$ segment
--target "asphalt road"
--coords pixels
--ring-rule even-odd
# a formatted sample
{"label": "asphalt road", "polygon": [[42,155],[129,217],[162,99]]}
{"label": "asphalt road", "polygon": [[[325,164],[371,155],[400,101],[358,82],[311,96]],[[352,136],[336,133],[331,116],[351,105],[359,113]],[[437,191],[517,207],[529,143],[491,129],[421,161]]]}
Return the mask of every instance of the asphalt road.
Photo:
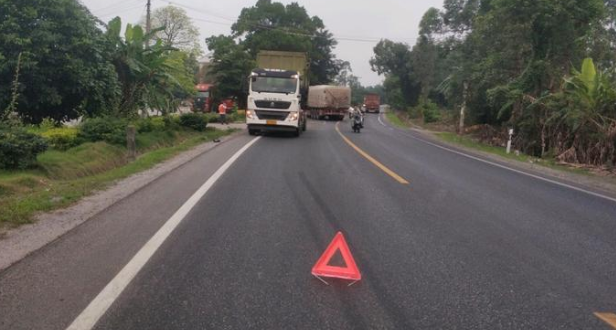
{"label": "asphalt road", "polygon": [[[347,120],[338,128],[357,148],[406,181],[404,185],[344,141],[333,122],[310,122],[309,130],[299,138],[272,135],[259,139],[238,158],[178,225],[97,323],[96,329],[612,329],[592,314],[596,312],[616,312],[616,202],[495,166],[425,143],[418,133],[387,127],[373,115],[366,118],[366,130],[354,135]],[[65,329],[173,214],[228,158],[254,138],[245,135],[225,143],[160,179],[21,262],[0,273],[0,329]],[[337,231],[343,231],[364,279],[349,287],[345,281],[330,279],[326,285],[309,274],[312,267]]]}

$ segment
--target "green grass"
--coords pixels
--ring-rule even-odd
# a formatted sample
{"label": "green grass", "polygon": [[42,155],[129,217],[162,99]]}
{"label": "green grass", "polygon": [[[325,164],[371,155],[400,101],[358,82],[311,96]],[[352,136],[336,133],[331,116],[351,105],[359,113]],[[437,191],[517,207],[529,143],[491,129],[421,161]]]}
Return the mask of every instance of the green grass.
{"label": "green grass", "polygon": [[395,111],[389,111],[385,114],[386,116],[388,121],[394,125],[398,127],[405,128],[410,126],[407,123],[403,122],[401,118],[399,117]]}
{"label": "green grass", "polygon": [[136,161],[127,163],[125,158],[126,148],[110,145],[104,142],[88,143],[64,152],[51,150],[39,156],[40,169],[21,171],[0,171],[0,226],[16,226],[31,222],[35,213],[47,211],[65,207],[73,203],[97,190],[107,187],[111,182],[151,168],[160,163],[180,153],[212,139],[231,134],[235,130],[220,130],[208,129],[202,133],[183,131],[171,135],[154,132],[144,134],[140,150],[144,151]]}

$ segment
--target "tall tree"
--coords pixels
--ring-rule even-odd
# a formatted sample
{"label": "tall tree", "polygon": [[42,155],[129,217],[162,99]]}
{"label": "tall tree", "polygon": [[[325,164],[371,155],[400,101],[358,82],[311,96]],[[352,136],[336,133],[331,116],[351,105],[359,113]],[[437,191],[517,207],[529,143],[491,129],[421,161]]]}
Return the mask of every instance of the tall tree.
{"label": "tall tree", "polygon": [[411,58],[412,54],[407,44],[394,42],[389,40],[381,40],[374,48],[374,56],[370,61],[372,70],[386,77],[385,87],[394,103],[393,105],[402,108],[417,105],[420,95],[421,85],[414,78]]}
{"label": "tall tree", "polygon": [[199,41],[199,32],[184,9],[170,5],[162,8],[155,9],[152,14],[152,29],[162,29],[155,36],[162,40],[165,45],[179,49],[198,56],[202,53]]}
{"label": "tall tree", "polygon": [[232,36],[218,35],[206,39],[207,47],[213,52],[212,61],[210,72],[215,78],[216,82],[216,93],[215,98],[219,99],[230,97],[236,97],[241,103],[245,102],[247,89],[247,78],[250,71],[254,66],[254,62],[249,53],[245,50],[243,46],[237,43]]}
{"label": "tall tree", "polygon": [[287,5],[269,0],[258,0],[255,6],[243,9],[237,21],[232,27],[233,36],[243,38],[241,44],[254,58],[259,50],[271,50],[305,52],[309,55],[310,62],[309,77],[312,84],[325,84],[331,82],[339,72],[341,63],[337,61],[333,51],[337,43],[332,34],[326,30],[322,20],[316,16],[310,17],[305,8],[294,2]]}
{"label": "tall tree", "polygon": [[[25,121],[36,123],[48,117],[58,121],[76,118],[84,114],[94,115],[103,113],[116,107],[119,91],[116,72],[108,60],[110,50],[107,46],[102,32],[98,28],[95,18],[77,0],[29,0],[25,1],[0,1],[0,72],[0,109],[5,110],[12,95],[18,95],[16,110]],[[16,94],[11,93],[12,84],[20,52],[22,55]]]}

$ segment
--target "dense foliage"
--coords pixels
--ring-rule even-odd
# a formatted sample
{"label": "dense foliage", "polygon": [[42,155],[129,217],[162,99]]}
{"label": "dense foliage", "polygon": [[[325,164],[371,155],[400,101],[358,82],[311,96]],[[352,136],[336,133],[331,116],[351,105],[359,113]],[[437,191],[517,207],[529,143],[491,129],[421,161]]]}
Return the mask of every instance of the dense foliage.
{"label": "dense foliage", "polygon": [[515,147],[536,156],[553,155],[564,161],[615,166],[616,121],[615,102],[611,99],[615,92],[613,67],[616,62],[616,4],[610,0],[445,0],[442,10],[432,8],[426,12],[420,24],[420,36],[412,48],[404,44],[384,40],[375,47],[375,55],[371,62],[374,70],[385,75],[386,91],[395,106],[404,109],[428,102],[433,102],[456,112],[464,103],[467,107],[466,124],[488,124],[502,131],[510,127],[516,130]]}
{"label": "dense foliage", "polygon": [[84,117],[108,116],[135,117],[140,110],[155,109],[166,113],[174,111],[181,101],[194,93],[194,75],[198,68],[196,57],[201,53],[196,43],[195,30],[186,17],[170,9],[161,9],[156,12],[155,25],[166,24],[146,35],[140,26],[127,24],[124,35],[119,34],[123,28],[118,17],[105,25],[99,21],[77,0],[27,0],[23,1],[0,1],[0,88],[0,121],[8,120],[14,112],[23,123],[39,123],[46,117],[58,122]]}
{"label": "dense foliage", "polygon": [[24,169],[32,167],[36,164],[36,159],[37,155],[45,151],[48,147],[45,139],[35,134],[28,132],[21,128],[7,127],[0,127],[0,169]]}
{"label": "dense foliage", "polygon": [[15,110],[19,113],[24,121],[38,123],[44,118],[49,117],[59,121],[76,118],[82,115],[98,115],[114,107],[117,102],[119,91],[115,70],[107,58],[109,51],[102,32],[98,28],[95,18],[76,0],[37,0],[7,1],[0,1],[0,73],[0,112],[4,111],[9,105],[12,94],[13,81],[18,67],[18,58],[21,53]]}
{"label": "dense foliage", "polygon": [[205,131],[208,123],[208,119],[206,118],[204,114],[198,113],[188,113],[182,114],[179,118],[179,124],[183,127],[189,128],[198,131]]}

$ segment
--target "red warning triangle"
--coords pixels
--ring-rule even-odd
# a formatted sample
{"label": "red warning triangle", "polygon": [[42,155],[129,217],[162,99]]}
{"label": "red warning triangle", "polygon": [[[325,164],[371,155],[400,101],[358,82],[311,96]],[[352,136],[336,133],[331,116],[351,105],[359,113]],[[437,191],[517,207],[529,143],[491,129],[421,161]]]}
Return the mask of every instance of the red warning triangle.
{"label": "red warning triangle", "polygon": [[[361,275],[353,257],[350,252],[348,245],[342,233],[338,232],[323,254],[312,268],[312,274],[319,277],[323,277],[338,278],[357,281],[361,280]],[[328,265],[332,258],[339,249],[341,255],[347,267],[332,266]]]}

